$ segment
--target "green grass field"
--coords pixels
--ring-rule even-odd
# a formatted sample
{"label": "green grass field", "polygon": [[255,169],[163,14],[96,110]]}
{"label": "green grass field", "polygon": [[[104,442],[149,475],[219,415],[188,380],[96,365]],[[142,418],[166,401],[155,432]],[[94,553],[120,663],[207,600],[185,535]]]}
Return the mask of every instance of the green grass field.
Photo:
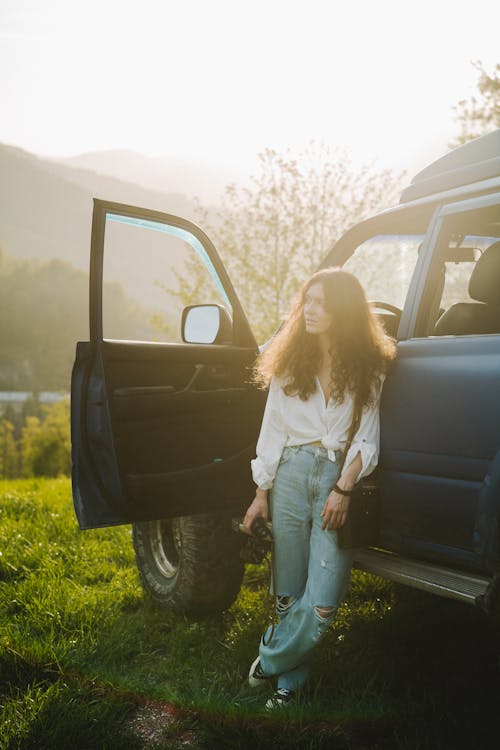
{"label": "green grass field", "polygon": [[496,628],[472,608],[392,585],[378,578],[354,572],[349,596],[317,653],[311,684],[300,705],[269,719],[262,710],[266,695],[256,694],[246,686],[245,677],[265,622],[264,591],[266,583],[265,567],[249,566],[240,596],[228,612],[196,622],[157,607],[142,590],[135,566],[129,527],[80,532],[73,515],[69,479],[54,480],[25,480],[0,483],[0,748],[4,750],[107,750],[151,748],[325,748],[486,749],[500,747],[500,705],[499,634]]}

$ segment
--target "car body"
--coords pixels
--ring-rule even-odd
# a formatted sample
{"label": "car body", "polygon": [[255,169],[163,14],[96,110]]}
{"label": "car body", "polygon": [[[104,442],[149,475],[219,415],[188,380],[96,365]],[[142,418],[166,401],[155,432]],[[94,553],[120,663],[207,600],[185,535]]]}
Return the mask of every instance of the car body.
{"label": "car body", "polygon": [[[132,522],[137,560],[144,584],[159,599],[186,612],[207,611],[229,605],[238,590],[241,574],[237,544],[228,519],[244,510],[254,495],[249,463],[254,453],[266,395],[250,384],[248,373],[259,349],[233,286],[210,239],[197,227],[179,217],[96,200],[93,216],[90,291],[90,341],[78,343],[72,381],[73,497],[80,528]],[[423,589],[495,610],[500,556],[500,136],[500,129],[443,156],[416,176],[401,197],[400,204],[352,227],[332,248],[321,266],[341,265],[358,274],[388,331],[397,338],[398,356],[384,387],[381,409],[381,446],[378,476],[381,504],[380,540],[376,549],[356,549],[355,564],[362,569]],[[117,235],[116,247],[123,248],[123,224],[132,232],[147,230],[167,235],[203,259],[215,296],[184,307],[181,317],[182,341],[151,342],[107,337],[103,325],[103,268],[107,236]],[[198,591],[210,579],[205,599]]]}

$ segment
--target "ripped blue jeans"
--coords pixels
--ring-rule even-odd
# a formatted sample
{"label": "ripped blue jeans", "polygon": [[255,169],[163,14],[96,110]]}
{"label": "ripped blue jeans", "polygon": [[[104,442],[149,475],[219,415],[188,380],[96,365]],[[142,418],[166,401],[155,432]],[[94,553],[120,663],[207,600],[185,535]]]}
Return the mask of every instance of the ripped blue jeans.
{"label": "ripped blue jeans", "polygon": [[259,654],[262,668],[266,674],[278,676],[278,687],[295,690],[305,683],[308,675],[311,652],[334,619],[339,605],[347,592],[352,564],[352,551],[338,548],[336,530],[322,530],[321,510],[338,477],[340,452],[336,462],[331,461],[324,447],[313,445],[285,447],[270,495],[270,506],[275,540],[272,591],[276,594],[278,619],[272,639],[269,643],[270,627],[261,641]]}

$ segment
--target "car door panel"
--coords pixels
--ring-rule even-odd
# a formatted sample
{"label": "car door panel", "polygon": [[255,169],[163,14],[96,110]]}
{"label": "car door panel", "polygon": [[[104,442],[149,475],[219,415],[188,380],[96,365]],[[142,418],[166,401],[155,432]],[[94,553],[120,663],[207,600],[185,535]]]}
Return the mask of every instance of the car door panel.
{"label": "car door panel", "polygon": [[[195,473],[203,466],[203,475],[209,465],[218,464],[216,474],[224,474],[226,461],[241,453],[254,451],[263,408],[264,393],[245,383],[249,379],[248,367],[254,361],[254,350],[235,350],[216,346],[197,351],[197,347],[170,346],[165,349],[165,361],[158,360],[158,350],[151,361],[141,352],[134,353],[132,362],[125,362],[113,351],[113,362],[108,361],[109,386],[118,464],[128,487],[131,475],[136,496],[143,477],[148,488],[157,487],[157,494],[163,485],[169,485],[168,474],[184,471]],[[210,497],[210,508],[225,507],[226,500],[219,502],[207,485],[204,492],[205,504]],[[249,486],[250,468],[248,463],[241,475],[241,486]],[[158,372],[168,369],[168,381],[162,386],[157,384]],[[124,378],[133,383],[138,381],[148,385],[124,387]],[[190,487],[189,504],[195,503],[194,490]],[[246,490],[239,498],[248,499]],[[204,508],[196,501],[197,511]],[[143,504],[150,502],[144,497]]]}
{"label": "car door panel", "polygon": [[[196,351],[198,347],[131,347],[107,342],[103,348],[103,365],[96,364],[88,380],[86,406],[86,442],[89,467],[93,466],[95,479],[101,478],[101,498],[95,497],[96,515],[89,510],[79,517],[84,527],[168,517],[175,515],[213,510],[242,511],[252,493],[250,466],[264,406],[265,393],[248,384],[248,367],[256,356],[252,349],[216,351],[224,347],[209,347]],[[158,383],[159,373],[168,371],[168,380],[163,386]],[[81,356],[83,373],[90,361],[87,351]],[[200,369],[200,364],[204,369],[192,388],[186,388]],[[86,380],[74,374],[74,388]],[[105,494],[106,499],[102,518],[100,508]],[[106,387],[103,386],[102,372],[106,372]]]}
{"label": "car door panel", "polygon": [[400,343],[396,364],[385,386],[381,411],[381,483],[383,502],[383,544],[395,549],[449,563],[467,561],[473,567],[480,567],[476,529],[480,497],[491,473],[492,464],[500,443],[500,401],[498,397],[500,386],[500,336],[456,337],[414,339]]}

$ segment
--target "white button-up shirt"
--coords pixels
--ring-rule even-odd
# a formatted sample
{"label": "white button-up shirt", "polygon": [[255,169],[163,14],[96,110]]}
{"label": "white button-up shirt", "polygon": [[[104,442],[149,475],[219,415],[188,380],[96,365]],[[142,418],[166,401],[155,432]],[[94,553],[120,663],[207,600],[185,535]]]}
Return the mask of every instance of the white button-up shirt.
{"label": "white button-up shirt", "polygon": [[[318,378],[316,378],[316,391],[304,402],[298,395],[286,396],[283,390],[284,380],[273,377],[271,381],[260,433],[256,448],[257,456],[251,463],[254,481],[260,489],[271,489],[284,447],[305,444],[320,441],[328,451],[328,457],[335,462],[335,451],[344,450],[352,422],[353,404],[353,397],[346,392],[343,404],[337,404],[330,398],[327,404]],[[382,387],[385,376],[380,375],[380,385],[374,405],[363,409],[360,425],[345,459],[345,467],[349,466],[359,451],[362,461],[362,468],[356,481],[371,473],[378,463],[380,436],[379,407]]]}

